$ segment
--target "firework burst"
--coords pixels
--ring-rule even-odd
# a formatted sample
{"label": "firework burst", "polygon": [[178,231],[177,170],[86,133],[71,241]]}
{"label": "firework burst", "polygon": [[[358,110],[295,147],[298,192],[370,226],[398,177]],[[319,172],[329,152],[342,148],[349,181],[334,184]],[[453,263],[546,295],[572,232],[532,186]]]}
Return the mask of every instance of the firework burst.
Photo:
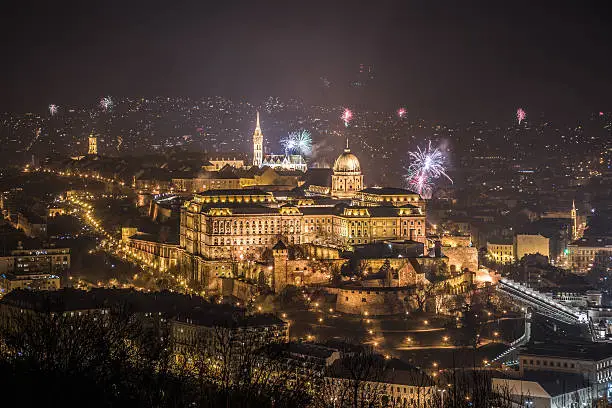
{"label": "firework burst", "polygon": [[397,112],[398,117],[400,118],[404,118],[406,114],[406,109],[404,108],[399,108]]}
{"label": "firework burst", "polygon": [[59,108],[58,106],[54,104],[50,104],[48,108],[51,116],[55,116],[57,113]]}
{"label": "firework burst", "polygon": [[518,108],[516,112],[516,116],[519,126],[526,117],[526,113],[522,108]]}
{"label": "firework burst", "polygon": [[428,199],[431,198],[434,184],[434,181],[442,176],[453,182],[451,178],[446,173],[445,164],[445,158],[442,152],[437,148],[432,148],[430,140],[425,150],[417,146],[417,151],[408,153],[412,161],[408,168],[405,176],[405,180],[407,184],[424,198]]}
{"label": "firework burst", "polygon": [[113,106],[113,102],[111,97],[109,96],[101,98],[99,105],[102,109],[106,111],[110,110]]}
{"label": "firework burst", "polygon": [[306,130],[302,130],[298,131],[292,132],[281,140],[281,144],[285,150],[285,154],[294,154],[309,155],[312,150],[312,140],[310,132]]}
{"label": "firework burst", "polygon": [[345,127],[349,127],[348,126],[353,117],[353,115],[350,109],[346,108],[345,108],[341,117],[342,121],[343,120]]}
{"label": "firework burst", "polygon": [[295,149],[295,139],[292,138],[292,133],[290,133],[290,134],[282,138],[280,142],[285,151],[285,154],[288,154]]}

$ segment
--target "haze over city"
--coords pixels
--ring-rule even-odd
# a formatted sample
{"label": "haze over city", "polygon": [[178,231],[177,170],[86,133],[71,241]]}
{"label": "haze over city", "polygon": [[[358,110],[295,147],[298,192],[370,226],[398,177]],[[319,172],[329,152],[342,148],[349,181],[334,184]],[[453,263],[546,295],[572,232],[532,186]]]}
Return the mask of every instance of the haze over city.
{"label": "haze over city", "polygon": [[[612,60],[607,43],[611,29],[605,18],[610,11],[608,2],[536,2],[518,1],[499,4],[480,2],[434,4],[394,1],[365,4],[350,2],[310,2],[220,3],[182,2],[179,6],[163,2],[109,2],[92,5],[79,2],[41,2],[38,6],[10,4],[2,17],[2,37],[5,62],[0,70],[3,93],[2,110],[39,111],[50,103],[64,105],[91,104],[98,96],[204,96],[213,95],[260,100],[268,96],[297,97],[309,103],[361,104],[370,109],[390,109],[401,103],[418,115],[437,120],[498,120],[520,105],[553,118],[563,118],[569,113],[582,117],[590,111],[606,110],[606,98],[612,90],[608,72]],[[360,63],[372,67],[376,78],[362,93],[348,87],[354,80]],[[325,87],[321,77],[329,79],[329,88]]]}
{"label": "haze over city", "polygon": [[606,2],[292,2],[55,2],[6,5],[0,18],[3,57],[0,72],[0,369],[6,401],[17,396],[20,406],[157,407],[271,407],[316,408],[448,407],[545,408],[607,407],[612,399],[612,144],[610,5]]}

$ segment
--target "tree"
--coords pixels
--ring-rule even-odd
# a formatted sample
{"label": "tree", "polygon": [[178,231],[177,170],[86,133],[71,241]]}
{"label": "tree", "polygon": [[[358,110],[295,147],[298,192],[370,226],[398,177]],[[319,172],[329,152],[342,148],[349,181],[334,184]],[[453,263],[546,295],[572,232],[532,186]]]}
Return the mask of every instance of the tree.
{"label": "tree", "polygon": [[[445,286],[444,281],[438,278],[432,277],[433,280],[418,284],[410,297],[416,302],[418,310],[425,313],[425,308],[427,303],[435,297],[442,297]],[[436,309],[437,309],[438,305],[436,302]],[[438,311],[436,310],[436,314]]]}
{"label": "tree", "polygon": [[381,406],[381,397],[384,393],[384,385],[386,364],[383,357],[374,353],[371,348],[364,348],[359,351],[348,354],[331,367],[326,375],[326,379],[322,381],[315,395],[314,406],[318,408],[326,407],[359,408]]}
{"label": "tree", "polygon": [[334,286],[339,286],[342,282],[342,278],[341,267],[336,263],[332,263],[327,266],[329,267],[327,267],[330,272],[330,283]]}

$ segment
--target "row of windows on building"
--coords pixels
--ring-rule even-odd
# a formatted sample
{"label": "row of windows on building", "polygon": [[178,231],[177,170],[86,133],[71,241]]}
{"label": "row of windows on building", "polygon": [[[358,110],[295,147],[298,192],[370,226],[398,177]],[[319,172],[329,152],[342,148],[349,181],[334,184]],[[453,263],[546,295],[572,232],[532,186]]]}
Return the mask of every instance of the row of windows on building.
{"label": "row of windows on building", "polygon": [[[213,221],[213,229],[217,229],[221,230],[225,229],[238,228],[260,228],[267,225],[273,226],[284,225],[291,225],[300,226],[300,220],[293,220],[274,220],[242,221],[235,220],[233,221]],[[347,223],[351,226],[367,226],[371,225],[376,226],[383,226],[388,225],[390,226],[397,225],[396,221],[350,221]],[[324,219],[305,219],[304,224],[331,224],[332,222],[331,218],[326,218]],[[416,225],[420,226],[422,224],[421,220],[410,220],[409,225],[413,226]],[[408,221],[404,219],[403,225],[408,225]]]}
{"label": "row of windows on building", "polygon": [[[222,246],[237,245],[241,246],[274,244],[278,241],[278,237],[274,236],[270,238],[264,237],[250,237],[237,239],[227,238],[214,238],[212,242],[213,242],[212,246]],[[296,244],[300,244],[300,238],[298,237],[290,236],[286,238],[289,243]],[[249,246],[247,249],[248,250],[252,249]]]}
{"label": "row of windows on building", "polygon": [[[227,234],[225,235],[232,234],[236,235],[251,234],[256,234],[281,233],[281,227],[273,228],[272,226],[269,230],[267,225],[263,230],[260,228],[256,231],[255,229],[251,230],[250,228],[245,230],[241,228],[239,229],[235,228],[233,229],[213,229],[213,234]],[[293,233],[298,231],[298,228],[294,228],[293,226],[283,228],[285,233]]]}
{"label": "row of windows on building", "polygon": [[276,220],[267,221],[269,220],[247,221],[244,222],[235,220],[233,221],[213,221],[213,228],[216,229],[218,228],[223,229],[224,227],[227,229],[233,227],[235,228],[240,227],[240,228],[244,227],[248,228],[252,225],[254,229],[258,225],[260,229],[262,225],[272,225],[276,226],[281,225],[299,225],[301,221],[297,220]]}
{"label": "row of windows on building", "polygon": [[575,363],[562,362],[558,361],[540,360],[535,360],[535,365],[533,359],[527,360],[528,359],[523,359],[523,364],[525,365],[529,365],[534,366],[532,365],[541,366],[556,367],[571,368],[575,368]]}

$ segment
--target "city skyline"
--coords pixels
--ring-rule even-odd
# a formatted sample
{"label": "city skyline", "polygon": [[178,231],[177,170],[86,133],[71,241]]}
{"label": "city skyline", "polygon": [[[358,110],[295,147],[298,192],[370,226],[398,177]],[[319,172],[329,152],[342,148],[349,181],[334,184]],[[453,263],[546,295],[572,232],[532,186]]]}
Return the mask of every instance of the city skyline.
{"label": "city skyline", "polygon": [[[98,6],[59,2],[34,8],[34,14],[14,4],[4,14],[2,35],[7,62],[0,72],[6,97],[0,102],[0,111],[30,111],[39,106],[88,104],[104,95],[180,95],[193,96],[222,95],[234,98],[261,99],[268,95],[303,98],[306,102],[361,106],[367,109],[395,109],[404,105],[409,114],[447,121],[468,117],[477,120],[500,120],[520,106],[538,117],[542,112],[556,119],[568,114],[611,110],[605,103],[612,86],[606,74],[611,57],[604,44],[611,31],[600,18],[608,10],[608,4],[564,2],[534,4],[515,2],[502,5],[476,2],[465,5],[432,6],[417,3],[395,2],[364,6],[341,2],[319,7],[271,2],[257,6],[247,3],[230,6],[187,3],[177,8],[157,3],[123,5],[111,1]],[[372,69],[372,79],[359,73],[361,66]]]}
{"label": "city skyline", "polygon": [[0,370],[7,401],[16,395],[20,406],[154,407],[333,408],[599,408],[612,406],[612,120],[608,11],[612,6],[602,2],[426,2],[389,0],[381,2],[179,2],[58,2],[7,5],[0,18],[4,64],[0,65]]}

